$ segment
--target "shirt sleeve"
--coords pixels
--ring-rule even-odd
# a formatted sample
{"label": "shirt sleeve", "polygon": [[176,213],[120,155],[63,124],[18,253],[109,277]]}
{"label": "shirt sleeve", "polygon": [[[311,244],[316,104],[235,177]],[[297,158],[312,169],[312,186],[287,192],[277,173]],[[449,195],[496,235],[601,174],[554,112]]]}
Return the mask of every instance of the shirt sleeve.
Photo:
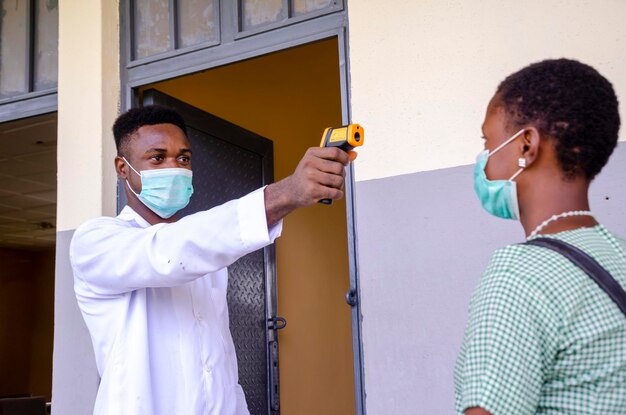
{"label": "shirt sleeve", "polygon": [[461,352],[455,369],[457,408],[459,414],[472,407],[480,407],[495,415],[515,414],[519,415],[534,414],[537,406],[543,381],[544,371],[549,354],[546,349],[547,337],[551,335],[547,321],[552,318],[542,305],[546,300],[543,294],[515,273],[491,263],[471,299],[469,320]]}
{"label": "shirt sleeve", "polygon": [[282,221],[268,230],[265,211],[263,187],[245,196],[209,210],[187,216],[174,223],[153,225],[146,228],[134,227],[127,222],[114,218],[99,218],[88,222],[77,229],[70,247],[70,258],[76,279],[82,280],[95,294],[114,295],[148,287],[165,287],[183,284],[228,266],[241,257],[272,243],[282,230]]}

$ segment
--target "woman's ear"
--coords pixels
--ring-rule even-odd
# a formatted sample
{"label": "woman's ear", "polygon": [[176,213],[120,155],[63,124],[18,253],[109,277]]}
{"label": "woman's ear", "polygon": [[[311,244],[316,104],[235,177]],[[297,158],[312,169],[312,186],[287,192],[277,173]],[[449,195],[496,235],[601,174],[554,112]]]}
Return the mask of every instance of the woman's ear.
{"label": "woman's ear", "polygon": [[521,146],[521,158],[525,159],[525,164],[527,168],[537,159],[540,149],[540,135],[538,130],[534,127],[527,127],[522,135]]}
{"label": "woman's ear", "polygon": [[128,173],[127,169],[128,169],[126,161],[121,157],[120,156],[116,156],[114,160],[115,168],[117,175],[122,179],[127,179],[128,177]]}

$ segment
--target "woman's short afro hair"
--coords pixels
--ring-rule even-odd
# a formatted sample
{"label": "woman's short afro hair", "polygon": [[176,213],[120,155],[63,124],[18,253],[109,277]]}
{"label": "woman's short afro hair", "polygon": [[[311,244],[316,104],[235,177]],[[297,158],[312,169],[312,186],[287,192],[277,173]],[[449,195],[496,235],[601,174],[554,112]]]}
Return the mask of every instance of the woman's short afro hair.
{"label": "woman's short afro hair", "polygon": [[541,134],[554,140],[557,156],[565,178],[570,179],[582,175],[590,181],[598,174],[607,162],[617,143],[620,120],[617,97],[610,82],[601,75],[592,67],[574,60],[564,59],[555,59],[534,63],[507,77],[498,87],[496,97],[507,113],[509,123],[516,127],[522,127],[531,124],[537,128]]}
{"label": "woman's short afro hair", "polygon": [[174,110],[170,108],[158,105],[150,105],[131,109],[118,117],[113,126],[113,132],[118,154],[122,155],[124,152],[124,148],[127,142],[137,131],[141,127],[145,125],[168,124],[172,124],[178,126],[187,136],[187,130],[183,118]]}

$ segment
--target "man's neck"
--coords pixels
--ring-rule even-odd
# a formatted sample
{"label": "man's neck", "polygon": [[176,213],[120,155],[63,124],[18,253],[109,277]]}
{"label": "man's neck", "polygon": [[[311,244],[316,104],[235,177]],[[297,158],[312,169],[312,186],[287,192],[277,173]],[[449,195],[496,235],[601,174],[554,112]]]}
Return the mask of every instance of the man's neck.
{"label": "man's neck", "polygon": [[177,214],[169,218],[165,219],[159,216],[147,207],[133,194],[126,189],[127,205],[130,207],[139,215],[151,225],[155,225],[161,223],[169,223],[177,221]]}

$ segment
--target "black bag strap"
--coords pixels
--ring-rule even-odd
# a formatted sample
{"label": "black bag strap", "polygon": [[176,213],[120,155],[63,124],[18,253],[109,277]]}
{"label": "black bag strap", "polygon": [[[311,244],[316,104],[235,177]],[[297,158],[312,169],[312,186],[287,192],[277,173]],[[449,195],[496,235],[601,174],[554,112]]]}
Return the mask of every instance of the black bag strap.
{"label": "black bag strap", "polygon": [[611,298],[617,305],[626,317],[626,293],[620,285],[596,260],[580,249],[570,244],[560,240],[551,238],[535,238],[524,243],[524,244],[537,246],[547,248],[559,253],[567,258],[590,276]]}

